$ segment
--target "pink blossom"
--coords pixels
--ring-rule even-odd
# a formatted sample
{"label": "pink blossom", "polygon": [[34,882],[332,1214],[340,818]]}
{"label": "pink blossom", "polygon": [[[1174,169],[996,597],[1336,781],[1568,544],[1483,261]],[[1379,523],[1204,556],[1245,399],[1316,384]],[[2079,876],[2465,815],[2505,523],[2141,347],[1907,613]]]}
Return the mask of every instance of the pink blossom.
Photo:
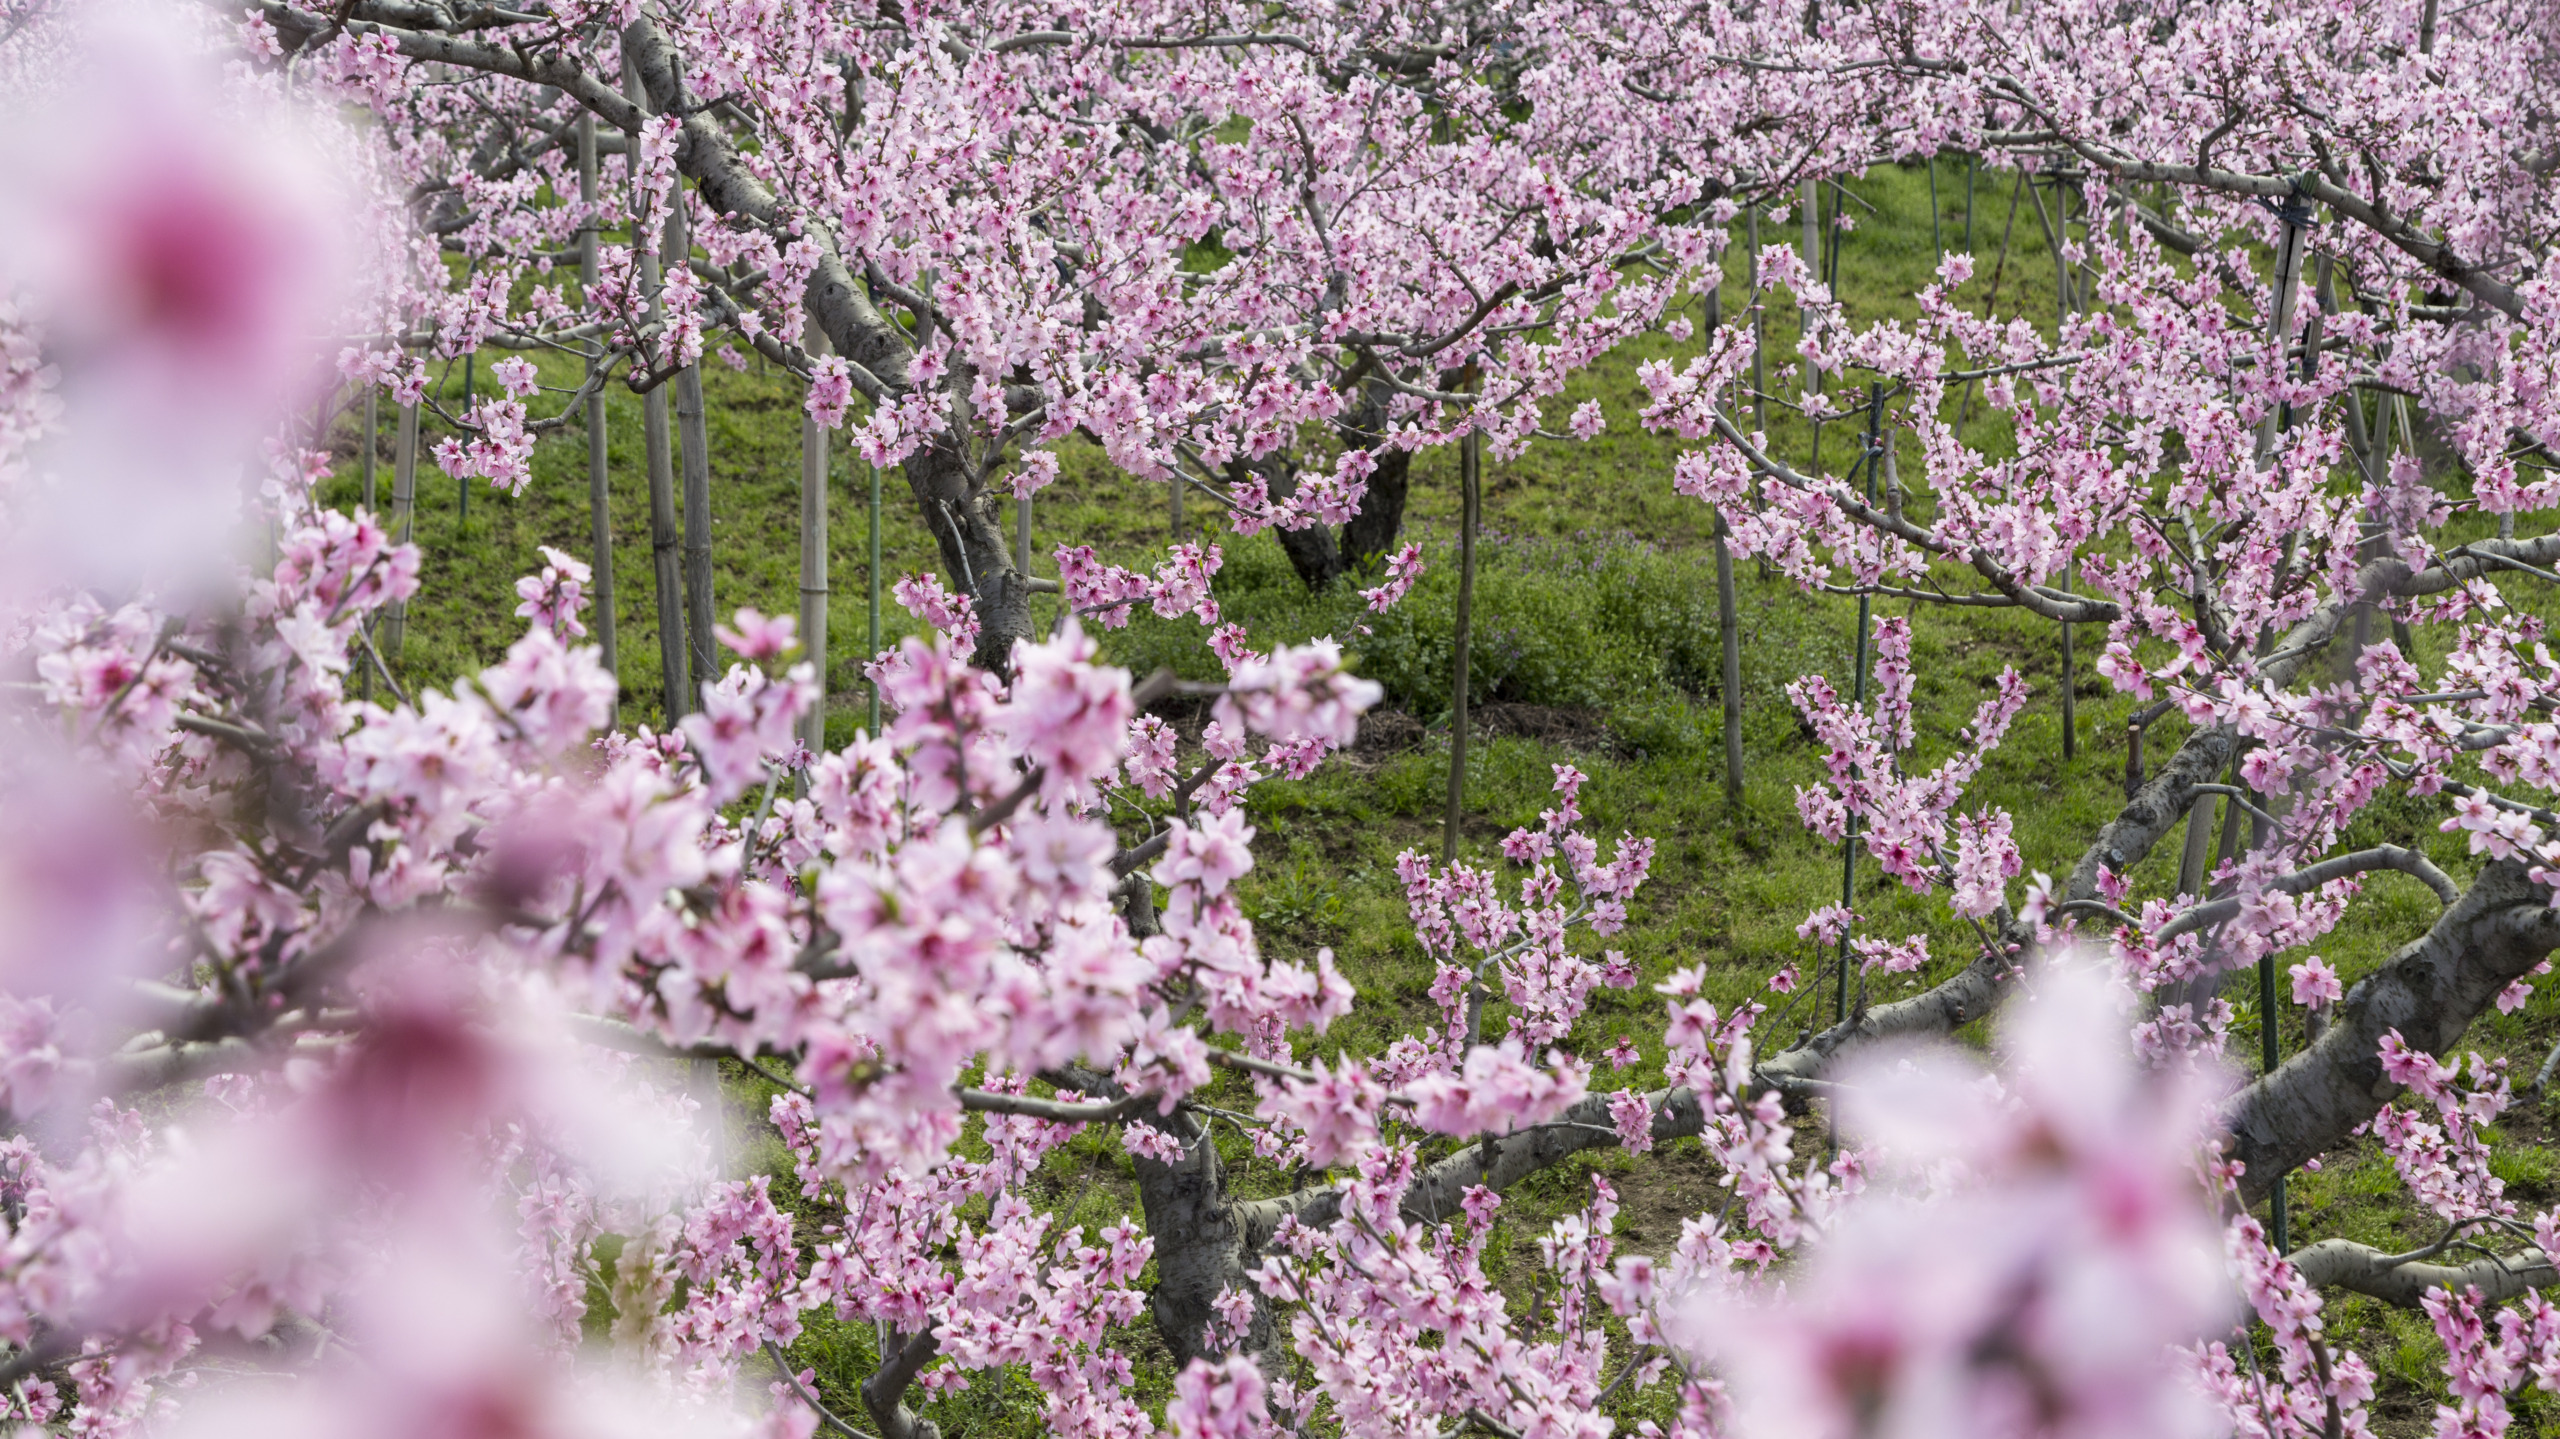
{"label": "pink blossom", "polygon": [[1343,1061],[1334,1069],[1318,1063],[1313,1081],[1286,1080],[1267,1095],[1260,1112],[1295,1126],[1306,1138],[1306,1164],[1321,1168],[1358,1156],[1374,1144],[1386,1092],[1358,1063]]}
{"label": "pink blossom", "polygon": [[541,550],[546,562],[541,574],[519,577],[515,588],[521,602],[514,612],[518,617],[531,619],[565,638],[586,636],[587,630],[578,617],[586,605],[585,587],[593,578],[588,565],[554,548],[545,545]]}
{"label": "pink blossom", "polygon": [[2304,961],[2289,966],[2293,1002],[2316,1009],[2340,1001],[2344,992],[2340,979],[2324,960],[2315,955]]}
{"label": "pink blossom", "polygon": [[849,363],[842,357],[830,354],[816,357],[811,363],[811,378],[804,405],[807,414],[821,426],[830,430],[841,428],[853,397]]}
{"label": "pink blossom", "polygon": [[1497,1046],[1479,1045],[1470,1050],[1458,1072],[1427,1075],[1409,1085],[1416,1124],[1443,1134],[1466,1135],[1507,1132],[1522,1125],[1543,1122],[1581,1098],[1585,1091],[1582,1076],[1561,1063],[1561,1056],[1549,1055],[1550,1070],[1529,1064],[1515,1042]]}
{"label": "pink blossom", "polygon": [[789,615],[767,617],[752,608],[742,608],[735,613],[731,626],[714,625],[714,635],[722,645],[750,661],[759,663],[775,659],[797,647],[797,618]]}
{"label": "pink blossom", "polygon": [[1359,591],[1370,611],[1382,614],[1406,596],[1425,569],[1419,545],[1408,543],[1386,560],[1386,580],[1378,586]]}
{"label": "pink blossom", "polygon": [[1197,1358],[1176,1377],[1174,1396],[1166,1404],[1166,1427],[1179,1439],[1254,1439],[1270,1431],[1270,1422],[1264,1407],[1265,1380],[1250,1357],[1236,1354],[1219,1363]]}
{"label": "pink blossom", "polygon": [[1053,799],[1081,800],[1091,794],[1094,782],[1117,766],[1130,719],[1129,676],[1125,670],[1091,664],[1096,648],[1071,616],[1053,638],[1043,643],[1019,643],[1014,657],[1015,681],[1000,723],[1017,750],[1046,773],[1042,790]]}

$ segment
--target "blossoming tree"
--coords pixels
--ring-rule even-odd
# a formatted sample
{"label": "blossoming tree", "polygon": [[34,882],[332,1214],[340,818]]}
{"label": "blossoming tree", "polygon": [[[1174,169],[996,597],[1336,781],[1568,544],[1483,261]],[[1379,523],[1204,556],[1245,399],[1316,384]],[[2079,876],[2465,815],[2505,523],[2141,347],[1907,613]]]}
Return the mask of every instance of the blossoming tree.
{"label": "blossoming tree", "polygon": [[[13,13],[4,48],[36,136],[0,160],[13,308],[0,319],[0,1397],[11,1419],[84,1433],[872,1433],[924,1439],[927,1400],[994,1368],[1029,1375],[1062,1433],[1609,1433],[1637,1405],[1652,1433],[2361,1433],[2373,1369],[2325,1334],[2319,1288],[2343,1283],[2428,1312],[2447,1349],[2445,1432],[2500,1432],[2512,1395],[2560,1381],[2553,1219],[2506,1198],[2483,1132],[2508,1099],[2463,1028],[2560,946],[2539,630],[2489,582],[2554,558],[2463,508],[2530,514],[2551,436],[2547,281],[2550,67],[2506,63],[2491,12],[2240,14],[2197,32],[2241,76],[2292,64],[2291,84],[2217,87],[2223,112],[2159,77],[2149,16],[2095,45],[2136,98],[2078,88],[2030,7],[1822,11],[1698,32],[1752,47],[1737,57],[1630,8],[1553,14],[1628,134],[1594,152],[1637,173],[1736,72],[1828,79],[1892,107],[1836,155],[1962,144],[2078,157],[2088,292],[2053,336],[1955,303],[1960,255],[1913,326],[1852,324],[1783,248],[1758,257],[1811,315],[1807,364],[1857,369],[1898,390],[1850,477],[1814,472],[1743,430],[1743,331],[1647,373],[1649,421],[1704,442],[1674,478],[1726,508],[1738,543],[1809,585],[2108,625],[2104,673],[2189,731],[2062,881],[2020,889],[2008,816],[1960,811],[2028,696],[2006,679],[1925,775],[1913,748],[1908,629],[1874,634],[1873,700],[1806,676],[1791,693],[1831,757],[1800,804],[1817,829],[1983,924],[1954,977],[1780,1051],[1694,967],[1663,974],[1664,1082],[1604,1080],[1576,1028],[1596,990],[1645,982],[1609,942],[1652,862],[1648,841],[1593,836],[1558,765],[1551,802],[1496,863],[1401,862],[1431,1021],[1377,1053],[1315,1047],[1354,1000],[1331,955],[1263,955],[1237,901],[1252,861],[1242,795],[1351,739],[1376,692],[1330,646],[1217,630],[1213,705],[1196,753],[1145,710],[1176,683],[1100,664],[1077,624],[1026,636],[982,490],[1006,442],[1083,425],[1138,469],[1289,443],[1363,385],[1424,432],[1460,419],[1430,339],[1502,331],[1469,412],[1515,441],[1593,345],[1655,319],[1668,287],[1611,276],[1688,178],[1631,207],[1630,230],[1466,233],[1429,273],[1324,268],[1355,236],[1315,138],[1342,92],[1436,144],[1510,103],[1473,96],[1548,31],[1112,15],[1090,33],[935,16],[728,7],[653,16],[367,4],[260,8],[245,57],[180,15]],[[887,726],[819,755],[795,739],[814,681],[792,624],[735,613],[717,637],[734,658],[668,732],[608,732],[613,683],[581,640],[591,573],[554,552],[518,588],[525,633],[500,664],[405,696],[363,622],[413,591],[418,556],[370,517],[320,507],[324,460],[290,441],[260,449],[330,328],[394,317],[403,334],[431,292],[396,276],[335,305],[330,222],[394,171],[379,135],[325,111],[296,131],[291,55],[344,95],[450,111],[397,137],[431,155],[469,110],[515,146],[425,195],[431,214],[495,232],[523,222],[563,125],[541,86],[638,135],[641,188],[672,207],[688,176],[703,294],[770,335],[796,295],[843,367],[810,364],[820,405],[852,386],[874,402],[864,442],[906,456],[962,589],[919,579],[900,598],[933,625],[879,658]],[[2426,884],[2446,909],[2377,975],[2293,977],[2331,1019],[2312,1047],[2234,1091],[2214,1061],[2229,1021],[2219,976],[2316,939],[2385,870]],[[1518,1303],[1487,1271],[1502,1194],[1561,1161],[1694,1139],[1729,1194],[1661,1256],[1619,1253],[1606,1181],[1539,1242],[1540,1285]],[[2250,1210],[2293,1167],[2368,1124],[2446,1238],[2406,1255],[2326,1239],[2288,1257]],[[805,1205],[723,1170],[687,1064],[717,1058],[762,1071]],[[1030,1198],[1043,1156],[1091,1127],[1132,1156],[1138,1213],[1065,1230]],[[2453,823],[2486,859],[2468,886],[2390,846],[2346,849],[2359,808],[2405,785],[2461,798]],[[1097,624],[1141,602],[1216,622],[1203,555],[1178,553],[1155,577],[1068,557]],[[2136,867],[2199,801],[2229,793],[2251,834],[2138,899]],[[869,1325],[859,1413],[840,1412],[788,1357],[812,1314]],[[2403,392],[2475,472],[2469,496],[2386,452],[2362,391]],[[1198,168],[1238,283],[1220,307],[1181,266],[1180,184],[1120,170]],[[650,375],[680,358],[692,309],[503,322],[526,335],[627,330],[612,341]],[[2320,249],[2227,194],[2280,174],[2341,216]],[[1943,415],[1953,374],[1978,379],[2021,443],[1982,458]],[[1143,1317],[1181,1365],[1159,1420],[1113,1333]],[[1841,911],[1841,962],[1873,977],[1928,962]],[[2498,144],[2384,121],[2456,86]],[[1247,1198],[1229,1182],[1214,1125],[1304,1181]],[[1987,1066],[1896,1045],[2002,1009]],[[1817,1158],[1787,1108],[1818,1105],[1850,1146]],[[2461,1268],[2432,1261],[2503,1232],[2539,1246]],[[394,57],[515,84],[422,89]],[[1424,195],[1444,153],[1361,194]],[[135,525],[136,496],[192,503],[178,526]],[[500,322],[499,266],[454,331]],[[2360,201],[2345,156],[2409,179]],[[1046,210],[1007,212],[1016,181],[1058,185]],[[2453,314],[2410,297],[2450,281],[2477,298]],[[874,171],[827,158],[880,126]],[[115,114],[109,81],[144,82],[155,105]]]}

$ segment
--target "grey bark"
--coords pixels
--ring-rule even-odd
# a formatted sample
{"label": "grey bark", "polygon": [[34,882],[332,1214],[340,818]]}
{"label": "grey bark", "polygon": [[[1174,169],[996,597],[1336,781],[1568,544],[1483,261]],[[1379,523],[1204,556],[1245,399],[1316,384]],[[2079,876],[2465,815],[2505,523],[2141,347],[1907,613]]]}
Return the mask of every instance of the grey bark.
{"label": "grey bark", "polygon": [[2400,1090],[2383,1072],[2377,1049],[2385,1033],[2396,1030],[2411,1046],[2442,1057],[2501,990],[2560,947],[2560,914],[2549,906],[2549,892],[2527,880],[2524,865],[2494,860],[2424,935],[2402,947],[2384,967],[2349,990],[2323,1036],[2226,1103],[2223,1120],[2233,1139],[2232,1154],[2246,1167],[2240,1182],[2243,1200],[2254,1203],[2301,1162],[2339,1146]]}
{"label": "grey bark", "polygon": [[1142,1156],[1134,1158],[1142,1210],[1156,1252],[1157,1280],[1149,1300],[1151,1315],[1177,1366],[1223,1352],[1210,1330],[1216,1300],[1231,1289],[1254,1297],[1256,1307],[1241,1349],[1258,1357],[1270,1352],[1277,1334],[1266,1302],[1248,1277],[1277,1224],[1278,1215],[1229,1200],[1213,1135],[1195,1114],[1179,1111],[1170,1116],[1143,1115],[1137,1120],[1185,1145],[1184,1157],[1171,1165]]}
{"label": "grey bark", "polygon": [[[1356,514],[1336,532],[1320,526],[1274,531],[1295,572],[1310,591],[1321,591],[1345,574],[1360,572],[1377,563],[1396,547],[1409,492],[1411,453],[1385,443],[1388,401],[1393,393],[1380,382],[1363,383],[1355,407],[1338,422],[1337,437],[1345,450],[1367,448],[1375,463]],[[1275,499],[1288,499],[1296,493],[1296,475],[1283,457],[1256,464],[1236,460],[1228,465],[1230,477],[1259,476]]]}
{"label": "grey bark", "polygon": [[938,1426],[919,1416],[905,1403],[905,1394],[919,1372],[939,1353],[938,1332],[931,1327],[912,1333],[888,1331],[883,1334],[881,1363],[859,1388],[867,1411],[879,1428],[882,1439],[940,1439]]}
{"label": "grey bark", "polygon": [[1376,563],[1396,548],[1409,488],[1411,456],[1408,451],[1390,446],[1374,450],[1375,467],[1355,517],[1342,528],[1338,547],[1347,566],[1357,569]]}
{"label": "grey bark", "polygon": [[[1299,528],[1278,527],[1272,532],[1298,577],[1309,591],[1322,591],[1343,575],[1347,567],[1334,531],[1319,524]],[[1235,486],[1258,478],[1274,501],[1291,501],[1297,493],[1297,470],[1285,452],[1277,452],[1257,460],[1235,458],[1226,465],[1226,478]]]}
{"label": "grey bark", "polygon": [[2443,1289],[2457,1293],[2476,1286],[2485,1301],[2493,1305],[2560,1282],[2551,1260],[2534,1247],[2511,1256],[2488,1255],[2463,1265],[2442,1265],[2412,1260],[2349,1240],[2333,1238],[2317,1242],[2286,1256],[2307,1281],[2315,1286],[2345,1288],[2402,1307],[2416,1308],[2430,1290]]}
{"label": "grey bark", "polygon": [[[1225,1352],[1211,1331],[1217,1299],[1231,1290],[1251,1296],[1256,1307],[1240,1350],[1263,1361],[1272,1355],[1280,1338],[1266,1300],[1249,1276],[1289,1206],[1276,1200],[1238,1202],[1226,1193],[1226,1177],[1206,1121],[1190,1110],[1179,1109],[1167,1116],[1145,1110],[1129,1122],[1146,1125],[1183,1146],[1183,1157],[1169,1164],[1143,1155],[1133,1156],[1143,1217],[1156,1250],[1157,1282],[1150,1296],[1150,1313],[1177,1366]],[[1076,1065],[1042,1075],[1056,1086],[1104,1099],[1126,1098],[1127,1090],[1109,1077]],[[1153,932],[1151,895],[1141,874],[1123,895],[1133,918],[1143,915],[1146,930]]]}
{"label": "grey bark", "polygon": [[[1421,1170],[1403,1197],[1399,1209],[1409,1221],[1431,1224],[1458,1212],[1466,1190],[1479,1185],[1499,1192],[1573,1155],[1620,1143],[1607,1094],[1593,1094],[1564,1111],[1555,1120],[1470,1144]],[[1684,1088],[1658,1090],[1646,1095],[1651,1111],[1650,1134],[1657,1145],[1702,1133],[1706,1114],[1694,1091]],[[1323,1185],[1288,1196],[1245,1204],[1251,1223],[1267,1212],[1274,1224],[1282,1213],[1294,1215],[1301,1224],[1322,1227],[1340,1217],[1340,1186]]]}

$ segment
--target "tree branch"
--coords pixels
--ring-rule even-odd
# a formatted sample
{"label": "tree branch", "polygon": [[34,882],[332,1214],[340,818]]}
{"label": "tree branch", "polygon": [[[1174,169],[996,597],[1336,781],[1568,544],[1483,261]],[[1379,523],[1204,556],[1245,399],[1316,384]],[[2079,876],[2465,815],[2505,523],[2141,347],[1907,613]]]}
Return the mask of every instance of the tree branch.
{"label": "tree branch", "polygon": [[2511,1257],[2489,1255],[2460,1266],[2428,1264],[2338,1237],[2317,1242],[2286,1257],[2310,1284],[2342,1288],[2403,1307],[2416,1308],[2430,1290],[2442,1289],[2457,1293],[2476,1286],[2487,1303],[2497,1304],[2532,1290],[2560,1283],[2560,1273],[2540,1250],[2529,1248]]}
{"label": "tree branch", "polygon": [[2474,884],[2423,936],[2402,947],[2384,967],[2350,989],[2322,1037],[2226,1103],[2222,1116],[2235,1155],[2246,1167],[2239,1184],[2244,1203],[2263,1198],[2283,1174],[2342,1143],[2400,1090],[2382,1071],[2378,1050],[2384,1034],[2396,1030],[2411,1046],[2442,1057],[2502,990],[2560,947],[2560,914],[2549,906],[2549,892],[2527,880],[2525,867],[2509,859],[2486,864]]}

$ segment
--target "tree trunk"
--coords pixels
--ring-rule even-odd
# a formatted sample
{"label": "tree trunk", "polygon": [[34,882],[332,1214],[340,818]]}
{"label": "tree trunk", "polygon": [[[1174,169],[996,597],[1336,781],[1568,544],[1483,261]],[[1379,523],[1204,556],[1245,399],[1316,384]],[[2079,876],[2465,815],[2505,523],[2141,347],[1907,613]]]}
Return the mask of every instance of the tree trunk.
{"label": "tree trunk", "polygon": [[[1311,592],[1321,592],[1346,572],[1345,559],[1332,531],[1319,524],[1293,529],[1276,526],[1272,532],[1302,583]],[[1277,452],[1258,461],[1230,459],[1225,472],[1230,483],[1240,487],[1250,480],[1259,479],[1274,502],[1294,499],[1297,489],[1296,471],[1285,454]],[[1347,444],[1357,444],[1356,438],[1346,435]]]}
{"label": "tree trunk", "polygon": [[973,472],[956,435],[946,433],[910,456],[902,467],[912,494],[939,549],[947,575],[957,577],[973,599],[982,634],[973,660],[981,667],[1008,680],[1014,643],[1030,636],[1030,595],[1023,575],[1015,569],[1006,538],[1000,499],[990,493],[973,490]]}
{"label": "tree trunk", "polygon": [[[1345,574],[1362,572],[1378,564],[1396,548],[1409,492],[1411,452],[1384,443],[1387,391],[1381,384],[1363,384],[1357,405],[1337,423],[1337,436],[1344,450],[1368,448],[1375,463],[1356,514],[1335,533],[1319,527],[1274,531],[1297,574],[1310,591],[1322,591]],[[1258,465],[1242,461],[1229,462],[1229,474],[1236,479],[1259,476],[1276,500],[1295,495],[1295,478],[1285,461],[1276,458]]]}
{"label": "tree trunk", "polygon": [[1379,563],[1397,547],[1409,491],[1412,454],[1408,450],[1385,443],[1390,392],[1382,383],[1373,381],[1362,385],[1358,404],[1347,417],[1341,433],[1344,444],[1370,448],[1374,463],[1365,494],[1353,518],[1341,528],[1338,549],[1345,570],[1360,571]]}
{"label": "tree trunk", "polygon": [[1177,1368],[1195,1359],[1226,1352],[1211,1330],[1217,1298],[1232,1289],[1255,1297],[1254,1316],[1241,1348],[1257,1356],[1270,1348],[1275,1335],[1267,1304],[1246,1274],[1258,1260],[1259,1240],[1268,1240],[1267,1226],[1258,1233],[1227,1194],[1213,1136],[1196,1116],[1180,1112],[1162,1119],[1147,1114],[1134,1121],[1155,1127],[1186,1146],[1186,1156],[1171,1166],[1140,1156],[1134,1161],[1146,1231],[1154,1242],[1158,1277],[1149,1298],[1150,1312]]}
{"label": "tree trunk", "polygon": [[[1193,1359],[1229,1352],[1212,1330],[1216,1300],[1231,1290],[1254,1300],[1254,1313],[1239,1349],[1268,1365],[1279,1336],[1266,1299],[1249,1277],[1290,1201],[1239,1201],[1228,1196],[1222,1164],[1206,1122],[1190,1111],[1178,1110],[1167,1116],[1145,1111],[1126,1122],[1150,1127],[1184,1147],[1182,1157],[1170,1164],[1141,1155],[1133,1157],[1142,1213],[1154,1249],[1157,1278],[1150,1296],[1150,1313],[1177,1369]],[[1101,1100],[1126,1097],[1126,1089],[1106,1074],[1072,1065],[1042,1074],[1050,1082]],[[1142,871],[1132,875],[1121,896],[1134,933],[1154,934],[1152,893]]]}
{"label": "tree trunk", "polygon": [[1408,495],[1412,454],[1407,450],[1390,447],[1376,454],[1375,465],[1360,506],[1353,519],[1341,529],[1340,548],[1347,566],[1362,568],[1378,563],[1396,548]]}

